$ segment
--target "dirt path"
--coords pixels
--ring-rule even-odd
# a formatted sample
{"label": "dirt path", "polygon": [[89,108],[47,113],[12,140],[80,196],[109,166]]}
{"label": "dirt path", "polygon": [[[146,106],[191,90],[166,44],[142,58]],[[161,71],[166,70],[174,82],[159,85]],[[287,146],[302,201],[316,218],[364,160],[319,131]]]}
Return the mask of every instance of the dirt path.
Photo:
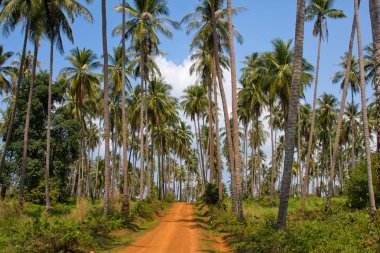
{"label": "dirt path", "polygon": [[200,242],[202,233],[195,220],[193,206],[185,203],[176,203],[166,216],[165,216],[157,227],[140,238],[126,248],[117,252],[122,253],[184,253],[207,252],[214,252],[211,250],[205,250]]}

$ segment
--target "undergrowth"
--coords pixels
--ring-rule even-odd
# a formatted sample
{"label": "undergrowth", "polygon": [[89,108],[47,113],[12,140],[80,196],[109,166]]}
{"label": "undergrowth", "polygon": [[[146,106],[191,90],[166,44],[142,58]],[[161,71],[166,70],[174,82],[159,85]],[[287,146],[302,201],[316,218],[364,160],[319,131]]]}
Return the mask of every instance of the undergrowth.
{"label": "undergrowth", "polygon": [[169,204],[164,202],[154,201],[143,201],[131,203],[131,215],[127,217],[122,215],[120,211],[120,201],[115,201],[108,215],[103,215],[102,202],[92,203],[84,199],[79,201],[74,205],[70,205],[56,204],[52,210],[46,211],[44,206],[27,203],[23,213],[20,212],[16,200],[0,202],[0,252],[87,252],[91,250],[97,250],[105,248],[112,243],[113,239],[111,231],[122,229],[138,228],[139,224],[147,220],[151,220]]}
{"label": "undergrowth", "polygon": [[368,214],[368,210],[353,210],[348,207],[346,198],[337,198],[333,199],[332,211],[328,213],[323,213],[324,199],[309,197],[306,212],[299,211],[300,205],[299,199],[291,199],[289,205],[287,231],[278,231],[274,229],[278,208],[270,205],[268,200],[254,201],[245,201],[244,206],[245,222],[240,222],[228,211],[224,211],[216,206],[209,206],[206,208],[202,208],[203,215],[210,217],[209,224],[216,230],[224,234],[229,244],[238,252],[324,252],[380,252],[380,223],[372,221]]}

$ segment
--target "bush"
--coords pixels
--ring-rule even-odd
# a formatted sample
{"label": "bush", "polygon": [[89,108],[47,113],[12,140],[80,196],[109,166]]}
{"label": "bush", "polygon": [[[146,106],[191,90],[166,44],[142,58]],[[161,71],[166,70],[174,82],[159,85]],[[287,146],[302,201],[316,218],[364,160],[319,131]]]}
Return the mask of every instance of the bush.
{"label": "bush", "polygon": [[[361,159],[356,165],[354,169],[350,174],[350,178],[346,183],[346,192],[348,199],[348,204],[351,208],[358,209],[366,208],[369,204],[369,194],[368,185],[367,168],[365,159]],[[377,169],[372,169],[373,184],[375,193],[376,202],[380,201],[380,193],[378,185],[378,176]],[[372,162],[373,168],[377,168],[379,165],[377,161],[373,155]]]}
{"label": "bush", "polygon": [[171,190],[165,197],[165,199],[164,197],[165,202],[170,203],[174,203],[175,201],[175,196],[173,192]]}
{"label": "bush", "polygon": [[217,184],[213,183],[208,183],[206,187],[204,195],[202,197],[202,201],[207,204],[210,205],[214,205],[218,204],[219,200],[218,188]]}

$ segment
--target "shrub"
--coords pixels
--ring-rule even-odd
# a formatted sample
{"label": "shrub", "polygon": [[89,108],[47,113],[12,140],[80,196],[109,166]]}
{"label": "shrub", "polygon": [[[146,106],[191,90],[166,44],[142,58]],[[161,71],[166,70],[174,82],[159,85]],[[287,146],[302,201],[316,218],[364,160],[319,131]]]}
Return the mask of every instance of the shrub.
{"label": "shrub", "polygon": [[152,205],[144,201],[138,201],[136,205],[132,211],[132,214],[135,216],[148,219],[152,219],[155,212],[153,208],[152,209]]}
{"label": "shrub", "polygon": [[214,205],[218,204],[219,200],[218,188],[217,184],[213,183],[208,183],[206,187],[204,195],[202,197],[203,202],[209,205]]}
{"label": "shrub", "polygon": [[171,190],[165,197],[164,199],[166,201],[164,202],[171,203],[175,202],[175,196],[173,192]]}
{"label": "shrub", "polygon": [[[367,207],[369,203],[368,176],[367,178],[367,168],[365,159],[361,159],[356,165],[354,169],[350,174],[350,178],[346,183],[346,192],[348,199],[348,205],[355,209],[361,209]],[[380,193],[378,185],[378,176],[377,169],[373,169],[372,172],[373,179],[373,183],[375,194],[376,202],[380,201]],[[374,156],[373,155],[372,162],[373,168],[377,168],[379,165]]]}

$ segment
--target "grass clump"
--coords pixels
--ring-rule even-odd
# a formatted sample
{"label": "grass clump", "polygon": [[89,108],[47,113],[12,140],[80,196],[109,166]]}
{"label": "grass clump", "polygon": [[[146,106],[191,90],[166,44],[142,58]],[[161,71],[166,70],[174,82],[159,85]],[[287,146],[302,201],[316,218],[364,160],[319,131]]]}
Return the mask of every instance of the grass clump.
{"label": "grass clump", "polygon": [[53,210],[46,211],[44,206],[28,203],[25,205],[25,209],[23,213],[19,212],[17,201],[13,200],[5,202],[0,202],[0,252],[88,252],[91,250],[99,250],[107,248],[112,245],[114,240],[111,232],[116,230],[127,229],[134,227],[134,231],[138,230],[138,225],[131,226],[137,219],[140,225],[144,220],[153,218],[153,214],[166,207],[168,205],[158,201],[150,202],[143,202],[132,203],[131,216],[127,217],[122,215],[118,210],[117,202],[107,216],[103,214],[102,202],[91,203],[87,200],[83,199],[78,201],[76,205],[69,205],[57,204]]}
{"label": "grass clump", "polygon": [[215,230],[225,234],[225,236],[230,245],[238,252],[342,252],[380,252],[380,226],[378,222],[373,222],[368,214],[368,210],[353,210],[347,204],[347,198],[343,197],[333,199],[332,211],[326,214],[322,210],[326,199],[310,197],[307,204],[307,211],[303,212],[299,210],[300,206],[300,199],[291,199],[289,205],[287,231],[278,231],[274,229],[276,222],[278,207],[270,206],[266,200],[255,201],[249,200],[244,203],[246,221],[240,222],[228,211],[226,212],[214,206],[209,206],[207,210],[203,214],[210,216],[209,223]]}

